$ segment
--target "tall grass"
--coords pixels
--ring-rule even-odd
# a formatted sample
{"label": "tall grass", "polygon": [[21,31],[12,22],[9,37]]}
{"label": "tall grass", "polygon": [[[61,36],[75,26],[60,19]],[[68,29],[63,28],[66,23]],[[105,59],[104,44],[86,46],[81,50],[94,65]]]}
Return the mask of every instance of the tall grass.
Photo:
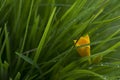
{"label": "tall grass", "polygon": [[[0,80],[89,80],[116,80],[120,79],[120,57],[119,59],[120,53],[120,13],[120,0],[0,0]],[[79,56],[74,45],[73,40],[78,40],[82,36],[88,34],[90,38],[90,44],[91,50],[91,55],[90,57],[92,61],[90,65],[88,62],[88,57],[83,57]],[[84,47],[83,45],[78,47]]]}

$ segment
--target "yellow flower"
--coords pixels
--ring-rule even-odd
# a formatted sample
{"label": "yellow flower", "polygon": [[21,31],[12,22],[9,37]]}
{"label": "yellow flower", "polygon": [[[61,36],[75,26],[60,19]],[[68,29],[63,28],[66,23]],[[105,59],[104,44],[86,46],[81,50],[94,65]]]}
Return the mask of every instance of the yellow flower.
{"label": "yellow flower", "polygon": [[[74,40],[75,45],[77,48],[77,50],[79,54],[81,57],[90,56],[90,45],[86,45],[89,44],[90,44],[90,40],[89,35],[86,35],[79,38],[81,39],[78,40]],[[77,46],[83,46],[81,45],[85,45],[87,46],[79,47]]]}

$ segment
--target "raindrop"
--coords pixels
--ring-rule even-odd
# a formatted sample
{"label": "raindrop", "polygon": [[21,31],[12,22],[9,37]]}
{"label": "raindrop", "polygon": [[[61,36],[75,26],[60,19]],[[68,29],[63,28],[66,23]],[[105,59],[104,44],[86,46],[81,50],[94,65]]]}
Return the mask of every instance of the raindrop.
{"label": "raindrop", "polygon": [[88,69],[92,69],[94,67],[88,67]]}
{"label": "raindrop", "polygon": [[100,64],[100,66],[105,66],[102,64]]}
{"label": "raindrop", "polygon": [[107,80],[107,77],[104,77],[104,80]]}
{"label": "raindrop", "polygon": [[109,65],[111,63],[106,63],[108,62],[104,63],[104,64]]}
{"label": "raindrop", "polygon": [[120,68],[120,65],[117,65],[117,68]]}
{"label": "raindrop", "polygon": [[105,80],[109,80],[109,77],[107,76],[103,76],[103,79]]}

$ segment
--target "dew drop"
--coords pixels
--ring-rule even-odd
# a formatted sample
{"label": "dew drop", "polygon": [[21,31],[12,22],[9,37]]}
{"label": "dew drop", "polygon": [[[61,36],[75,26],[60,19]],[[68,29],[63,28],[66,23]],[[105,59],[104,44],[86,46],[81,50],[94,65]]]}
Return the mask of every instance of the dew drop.
{"label": "dew drop", "polygon": [[102,64],[100,64],[100,66],[105,66]]}
{"label": "dew drop", "polygon": [[88,67],[88,69],[92,69],[94,67]]}
{"label": "dew drop", "polygon": [[105,75],[103,78],[104,80],[108,80],[108,79]]}
{"label": "dew drop", "polygon": [[120,68],[119,64],[118,66],[117,64],[117,68]]}
{"label": "dew drop", "polygon": [[104,76],[104,80],[107,80],[106,76],[105,78]]}

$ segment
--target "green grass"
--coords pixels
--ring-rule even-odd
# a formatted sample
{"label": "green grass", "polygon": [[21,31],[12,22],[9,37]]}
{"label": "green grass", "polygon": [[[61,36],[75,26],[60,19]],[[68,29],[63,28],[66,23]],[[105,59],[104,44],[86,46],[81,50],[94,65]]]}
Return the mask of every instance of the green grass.
{"label": "green grass", "polygon": [[[89,80],[120,80],[120,57],[119,59],[120,53],[120,9],[120,0],[0,0],[0,80]],[[88,62],[89,57],[83,57],[79,56],[74,45],[73,41],[78,39],[85,34],[89,34],[90,38],[90,44],[86,44],[91,46],[91,57],[92,62],[90,65]],[[87,45],[85,45],[78,47],[83,47]]]}

